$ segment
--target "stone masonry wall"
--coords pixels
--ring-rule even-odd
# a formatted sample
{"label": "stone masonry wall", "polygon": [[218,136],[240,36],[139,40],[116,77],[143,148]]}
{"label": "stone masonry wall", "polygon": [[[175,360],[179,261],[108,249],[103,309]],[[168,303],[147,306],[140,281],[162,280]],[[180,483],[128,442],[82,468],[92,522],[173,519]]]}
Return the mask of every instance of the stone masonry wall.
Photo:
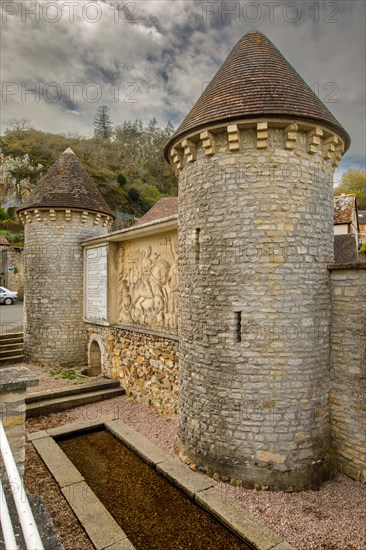
{"label": "stone masonry wall", "polygon": [[331,473],[329,406],[329,342],[330,298],[327,265],[333,259],[333,193],[332,176],[336,160],[326,151],[325,129],[300,130],[299,126],[261,122],[245,127],[245,120],[241,129],[240,124],[218,127],[213,132],[205,131],[174,146],[173,154],[179,173],[179,228],[180,412],[179,443],[181,454],[207,471],[221,476],[288,490],[316,486]]}
{"label": "stone masonry wall", "polygon": [[[13,456],[21,476],[24,472],[25,450],[25,425],[26,411],[25,400],[27,387],[37,385],[38,381],[30,371],[24,367],[1,368],[0,393],[0,416]],[[0,468],[1,478],[4,479],[4,466],[0,453]]]}
{"label": "stone masonry wall", "polygon": [[109,327],[87,324],[88,341],[96,340],[100,344],[102,355],[102,373],[107,377],[120,380],[128,395],[139,401],[148,405],[166,417],[172,418],[177,414],[178,400],[178,342],[176,338],[165,337],[152,333],[134,331],[115,326]]}
{"label": "stone masonry wall", "polygon": [[100,236],[107,233],[107,227],[100,218],[100,214],[77,211],[36,210],[38,211],[28,211],[21,217],[25,223],[25,318],[24,344],[27,360],[46,364],[73,365],[79,363],[86,364],[86,347],[85,326],[83,320],[83,253],[79,242],[88,238]]}
{"label": "stone masonry wall", "polygon": [[[2,264],[0,271],[3,270],[4,274],[4,286],[9,289],[18,293],[18,299],[23,301],[24,291],[24,252],[22,248],[10,247],[6,247],[0,253],[2,256]],[[12,268],[10,272],[8,268]]]}
{"label": "stone masonry wall", "polygon": [[356,480],[366,482],[366,263],[358,266],[332,266],[331,271],[331,286],[332,308],[331,331],[331,391],[330,395],[331,417],[332,443],[339,469]]}

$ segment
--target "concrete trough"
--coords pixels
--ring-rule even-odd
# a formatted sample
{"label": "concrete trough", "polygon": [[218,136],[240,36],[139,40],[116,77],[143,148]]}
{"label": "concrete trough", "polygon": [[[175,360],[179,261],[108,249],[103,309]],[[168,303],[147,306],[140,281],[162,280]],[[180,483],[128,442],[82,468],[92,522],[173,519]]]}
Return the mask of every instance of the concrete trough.
{"label": "concrete trough", "polygon": [[[199,473],[192,471],[189,467],[172,457],[121,421],[109,416],[100,418],[94,422],[78,422],[52,429],[29,434],[28,438],[33,444],[60,487],[69,504],[97,550],[132,550],[134,547],[123,530],[118,525],[87,484],[82,476],[60,448],[54,438],[76,435],[103,427],[167,479],[220,521],[252,548],[259,550],[294,550],[296,549],[238,505],[214,488],[212,483]],[[88,506],[84,506],[87,500]]]}

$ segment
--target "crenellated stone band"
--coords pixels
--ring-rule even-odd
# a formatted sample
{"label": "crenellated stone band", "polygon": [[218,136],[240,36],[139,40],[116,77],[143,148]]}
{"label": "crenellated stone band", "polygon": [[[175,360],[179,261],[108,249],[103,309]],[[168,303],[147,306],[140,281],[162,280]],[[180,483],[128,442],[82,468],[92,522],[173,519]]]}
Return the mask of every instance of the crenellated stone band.
{"label": "crenellated stone band", "polygon": [[70,222],[73,220],[83,223],[90,222],[94,225],[98,225],[105,227],[109,230],[112,224],[113,220],[111,216],[99,212],[68,208],[30,208],[19,213],[18,216],[23,224],[37,222],[41,223],[45,221],[55,221],[60,220]]}
{"label": "crenellated stone band", "polygon": [[[317,154],[330,161],[333,167],[337,167],[344,151],[345,145],[341,137],[332,130],[321,124],[314,124],[305,121],[271,118],[266,120],[260,119],[242,120],[210,126],[209,129],[194,131],[176,142],[170,150],[170,162],[178,173],[186,164],[194,162],[202,155],[209,156],[230,151],[234,153],[255,148],[261,150],[271,148],[270,137],[271,133],[275,128],[283,131],[281,145],[283,149],[288,150],[302,149],[304,154],[312,155]],[[300,147],[299,138],[301,133],[307,138],[300,141],[306,145]],[[225,133],[225,139],[218,139]],[[246,134],[250,135],[250,139],[246,139]]]}

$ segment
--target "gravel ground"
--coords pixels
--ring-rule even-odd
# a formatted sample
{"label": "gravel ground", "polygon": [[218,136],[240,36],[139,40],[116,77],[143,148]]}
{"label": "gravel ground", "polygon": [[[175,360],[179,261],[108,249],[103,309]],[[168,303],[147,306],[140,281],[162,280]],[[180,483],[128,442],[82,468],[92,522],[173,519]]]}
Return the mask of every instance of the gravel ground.
{"label": "gravel ground", "polygon": [[[354,481],[343,475],[339,475],[336,479],[323,485],[319,491],[310,491],[292,494],[250,491],[220,483],[215,483],[218,489],[232,498],[257,518],[300,550],[366,550],[366,485]],[[88,405],[74,409],[33,419],[27,420],[27,430],[31,432],[54,427],[79,420],[96,420],[102,415],[113,414],[166,451],[174,456],[174,442],[178,424],[174,421],[169,422],[144,405],[134,403],[124,396],[99,403]],[[49,509],[66,549],[75,550],[89,550],[88,542],[84,534],[84,542],[81,541],[80,527],[75,519],[73,528],[72,518],[73,514],[69,508],[47,470],[38,458],[36,470],[30,465],[34,462],[35,451],[28,444],[28,453],[26,482],[28,487],[36,487],[38,482],[33,478],[42,476],[48,479],[40,492],[47,504],[51,501]],[[55,381],[49,380],[43,371],[37,391],[52,388]],[[68,522],[64,523],[56,517],[68,516]],[[52,492],[51,498],[46,498],[48,486]],[[39,366],[31,370],[38,375]]]}
{"label": "gravel ground", "polygon": [[[96,381],[96,378],[91,378],[81,374],[81,369],[84,367],[79,367],[67,370],[67,369],[48,368],[38,365],[32,365],[25,363],[18,363],[13,365],[15,367],[22,366],[30,369],[39,380],[39,385],[28,388],[28,393],[38,392],[48,390],[63,388],[75,385],[90,383]],[[67,376],[70,378],[65,378],[62,376]],[[55,373],[52,375],[49,373],[51,372]]]}

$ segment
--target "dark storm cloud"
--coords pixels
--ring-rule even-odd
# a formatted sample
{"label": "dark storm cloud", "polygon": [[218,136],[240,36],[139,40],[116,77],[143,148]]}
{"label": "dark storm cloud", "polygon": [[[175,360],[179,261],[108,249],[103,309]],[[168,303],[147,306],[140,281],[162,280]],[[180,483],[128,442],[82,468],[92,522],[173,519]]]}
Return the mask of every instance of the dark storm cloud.
{"label": "dark storm cloud", "polygon": [[[102,104],[110,105],[113,120],[116,124],[128,119],[140,118],[146,120],[155,116],[161,125],[171,119],[175,125],[179,124],[217,71],[233,47],[244,33],[254,29],[264,32],[273,42],[350,133],[352,140],[351,150],[342,162],[341,169],[352,164],[361,165],[365,150],[365,107],[364,103],[365,81],[365,3],[356,1],[314,2],[302,1],[214,2],[154,0],[120,3],[110,0],[84,3],[76,0],[73,14],[62,8],[65,2],[60,0],[58,13],[53,6],[56,2],[2,2],[2,78],[5,83],[7,96],[2,105],[3,119],[29,117],[35,127],[52,132],[78,132],[84,135],[92,134],[92,123],[97,107]],[[53,90],[51,83],[56,83],[61,96],[54,102],[44,100],[44,94]],[[34,93],[24,94],[24,89],[36,82],[41,89],[39,102]],[[24,6],[35,9],[38,5],[38,16],[25,13]]]}

